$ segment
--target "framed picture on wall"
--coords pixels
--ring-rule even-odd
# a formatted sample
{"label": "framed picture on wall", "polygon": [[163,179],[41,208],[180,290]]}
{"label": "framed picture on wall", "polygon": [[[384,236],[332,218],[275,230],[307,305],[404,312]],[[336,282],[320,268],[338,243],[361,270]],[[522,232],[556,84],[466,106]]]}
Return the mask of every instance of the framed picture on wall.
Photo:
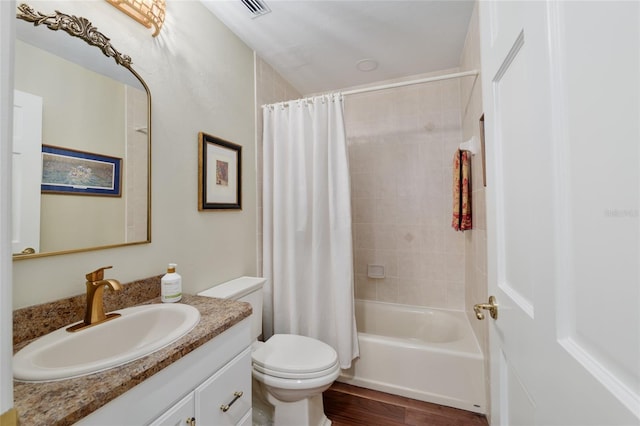
{"label": "framed picture on wall", "polygon": [[48,193],[121,197],[121,175],[122,159],[114,157],[59,147],[42,145],[42,172],[41,193]]}
{"label": "framed picture on wall", "polygon": [[199,136],[198,181],[198,210],[223,209],[241,209],[241,146],[219,138],[200,132]]}

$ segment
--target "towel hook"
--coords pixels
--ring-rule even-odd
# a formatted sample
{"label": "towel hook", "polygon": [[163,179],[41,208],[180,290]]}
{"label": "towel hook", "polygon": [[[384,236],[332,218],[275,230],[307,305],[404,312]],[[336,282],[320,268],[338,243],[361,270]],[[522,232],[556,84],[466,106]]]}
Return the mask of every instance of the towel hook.
{"label": "towel hook", "polygon": [[477,142],[475,136],[472,136],[468,141],[460,143],[459,148],[461,150],[465,150],[471,152],[472,155],[475,155],[477,152]]}

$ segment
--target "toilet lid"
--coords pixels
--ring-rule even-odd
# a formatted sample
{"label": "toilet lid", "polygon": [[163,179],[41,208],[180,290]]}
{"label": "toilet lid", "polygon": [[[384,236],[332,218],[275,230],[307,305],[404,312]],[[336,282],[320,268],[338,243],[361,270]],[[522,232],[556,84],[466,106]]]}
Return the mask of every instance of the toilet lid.
{"label": "toilet lid", "polygon": [[279,373],[289,373],[302,375],[312,373],[323,372],[335,366],[337,362],[337,353],[332,347],[318,340],[303,336],[284,334],[276,334],[255,350],[252,355],[254,366],[265,372]]}

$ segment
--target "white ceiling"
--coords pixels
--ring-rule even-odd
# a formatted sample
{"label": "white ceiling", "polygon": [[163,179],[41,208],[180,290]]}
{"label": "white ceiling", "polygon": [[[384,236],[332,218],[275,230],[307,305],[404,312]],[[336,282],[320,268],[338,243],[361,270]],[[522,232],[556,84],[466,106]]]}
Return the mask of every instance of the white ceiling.
{"label": "white ceiling", "polygon": [[[213,13],[258,54],[304,95],[335,90],[380,81],[451,68],[458,66],[474,1],[466,0],[264,0],[271,12],[254,19],[240,0],[201,0]],[[373,59],[378,62],[378,68],[372,71],[359,71],[356,66],[362,59]]]}

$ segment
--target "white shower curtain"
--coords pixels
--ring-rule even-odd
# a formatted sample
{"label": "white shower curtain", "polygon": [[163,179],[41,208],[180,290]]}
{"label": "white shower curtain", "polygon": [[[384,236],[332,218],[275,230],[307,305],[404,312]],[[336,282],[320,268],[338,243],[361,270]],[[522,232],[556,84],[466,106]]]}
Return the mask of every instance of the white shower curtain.
{"label": "white shower curtain", "polygon": [[265,286],[264,327],[265,337],[280,333],[300,334],[319,339],[336,349],[342,369],[350,367],[352,360],[359,355],[354,311],[351,215],[348,158],[344,125],[342,95],[334,94],[267,106],[263,107],[264,126],[263,137],[263,273],[267,281]]}

